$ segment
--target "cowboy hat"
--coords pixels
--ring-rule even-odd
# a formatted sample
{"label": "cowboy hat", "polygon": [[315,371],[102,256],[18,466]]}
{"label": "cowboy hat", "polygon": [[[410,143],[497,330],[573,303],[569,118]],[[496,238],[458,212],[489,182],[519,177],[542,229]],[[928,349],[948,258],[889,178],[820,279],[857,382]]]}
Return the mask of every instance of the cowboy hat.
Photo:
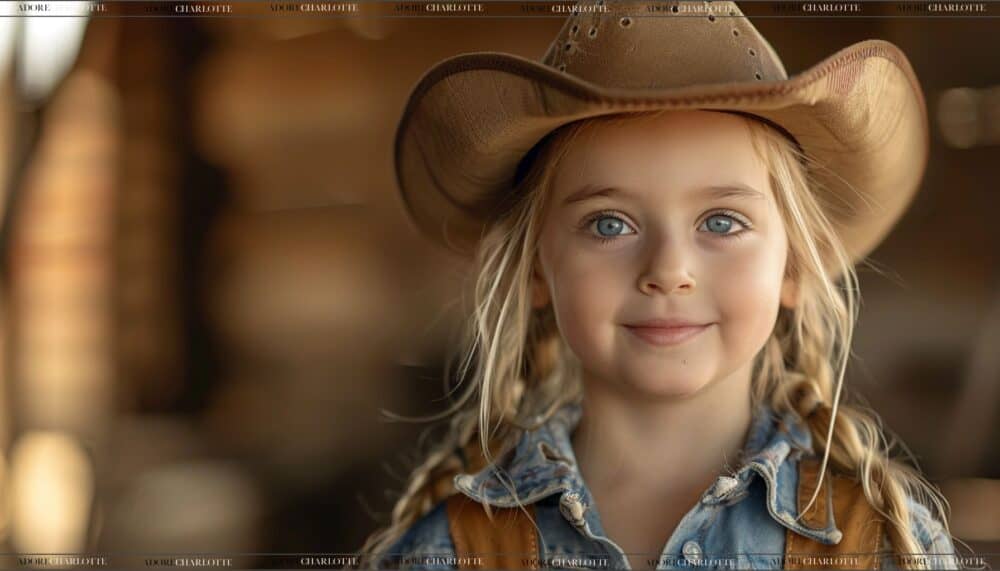
{"label": "cowboy hat", "polygon": [[410,216],[425,235],[461,254],[470,255],[498,206],[512,191],[519,163],[540,140],[557,128],[580,119],[625,112],[682,109],[723,110],[753,116],[778,127],[820,166],[810,171],[835,228],[854,262],[864,258],[885,236],[915,195],[925,170],[929,147],[927,112],[922,89],[905,55],[894,44],[879,40],[861,41],[837,52],[790,79],[777,53],[733,2],[604,3],[600,1],[577,5],[540,63],[505,53],[469,53],[441,61],[422,77],[409,97],[395,136],[395,165],[398,184]]}

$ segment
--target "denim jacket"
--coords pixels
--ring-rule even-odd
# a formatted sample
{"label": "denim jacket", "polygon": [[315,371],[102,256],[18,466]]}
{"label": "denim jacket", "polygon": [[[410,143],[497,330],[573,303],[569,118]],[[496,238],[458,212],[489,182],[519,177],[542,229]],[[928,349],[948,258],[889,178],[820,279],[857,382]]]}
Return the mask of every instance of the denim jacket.
{"label": "denim jacket", "polygon": [[[799,416],[792,411],[779,418],[763,404],[755,410],[744,450],[744,462],[737,472],[720,476],[683,517],[662,550],[655,568],[781,569],[787,529],[826,544],[836,544],[843,536],[833,517],[831,502],[825,502],[828,523],[824,529],[810,529],[797,520],[798,460],[811,453],[811,435]],[[540,428],[523,434],[513,452],[500,463],[523,505],[533,504],[539,532],[540,567],[570,569],[630,569],[624,550],[605,534],[592,497],[579,472],[570,439],[583,409],[575,403],[562,407]],[[413,569],[457,569],[445,506],[442,501],[415,523],[377,562],[378,567]],[[925,553],[942,555],[928,557],[930,569],[959,569],[951,539],[925,506],[910,499],[909,505],[914,528]],[[496,507],[516,507],[514,495],[496,479],[495,472],[488,466],[478,472],[457,474],[453,481],[458,492]],[[897,569],[892,557],[882,558],[881,569]],[[882,551],[888,555],[892,551],[885,536]]]}

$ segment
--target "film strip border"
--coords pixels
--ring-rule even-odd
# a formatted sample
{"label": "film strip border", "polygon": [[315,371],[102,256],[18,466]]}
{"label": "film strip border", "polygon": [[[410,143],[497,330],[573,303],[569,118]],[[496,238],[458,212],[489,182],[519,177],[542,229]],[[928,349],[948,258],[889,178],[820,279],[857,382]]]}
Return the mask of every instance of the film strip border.
{"label": "film strip border", "polygon": [[[169,568],[275,569],[357,569],[362,563],[360,555],[351,553],[303,554],[252,553],[248,554],[109,554],[102,555],[70,554],[0,554],[0,569],[92,569],[115,568],[156,569]],[[934,568],[990,569],[1000,561],[1000,554],[984,553],[966,556],[919,554],[910,557]],[[475,556],[458,558],[453,555],[425,554],[419,557],[410,556],[390,557],[380,560],[388,568],[441,565],[471,568],[482,567]],[[591,554],[571,558],[557,557],[547,560],[530,560],[533,568],[568,567],[583,569],[609,569],[610,563],[605,555]],[[829,557],[821,555],[798,554],[793,556],[810,566],[822,564],[843,568],[858,568],[851,564],[851,555],[843,561],[818,561]],[[768,562],[779,568],[783,567],[784,554],[753,554],[752,559],[758,563]],[[732,561],[723,568],[744,568],[749,566],[749,554],[736,554],[718,561]],[[895,564],[900,565],[899,555],[881,554],[884,559],[896,558]],[[650,554],[652,564],[656,563],[655,554]],[[678,561],[667,561],[667,565],[676,565]]]}
{"label": "film strip border", "polygon": [[[280,0],[184,1],[155,0],[20,1],[0,0],[0,17],[90,17],[248,18],[352,18],[356,17],[413,18],[563,18],[577,11],[619,17],[702,17],[711,14],[721,18],[732,17],[725,8],[725,3],[680,0],[636,2],[607,4],[599,0],[592,2],[574,2],[489,0],[478,2],[392,2],[380,0],[364,0],[352,2],[318,1],[311,2]],[[746,18],[1000,18],[1000,0],[962,1],[895,1],[891,0],[779,1],[746,0],[739,3]]]}

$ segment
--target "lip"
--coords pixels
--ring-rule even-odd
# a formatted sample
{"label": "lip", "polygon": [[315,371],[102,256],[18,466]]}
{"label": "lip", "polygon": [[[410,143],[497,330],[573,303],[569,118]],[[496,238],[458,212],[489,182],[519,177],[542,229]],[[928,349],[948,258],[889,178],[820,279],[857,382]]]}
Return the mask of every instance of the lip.
{"label": "lip", "polygon": [[625,324],[627,327],[669,328],[707,325],[711,323],[708,323],[691,321],[683,318],[669,318],[665,319],[659,318],[654,318]]}
{"label": "lip", "polygon": [[699,324],[681,320],[650,320],[636,324],[625,325],[629,332],[647,343],[658,346],[667,346],[680,344],[698,335],[713,324],[709,323]]}

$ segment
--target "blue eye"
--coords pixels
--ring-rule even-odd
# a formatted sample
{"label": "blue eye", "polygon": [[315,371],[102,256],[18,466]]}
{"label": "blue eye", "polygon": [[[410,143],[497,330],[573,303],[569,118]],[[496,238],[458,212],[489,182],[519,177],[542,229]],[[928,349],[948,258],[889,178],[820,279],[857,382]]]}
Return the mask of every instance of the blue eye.
{"label": "blue eye", "polygon": [[713,215],[706,220],[706,225],[709,230],[710,231],[718,233],[727,233],[733,227],[733,221],[730,217],[723,215]]}
{"label": "blue eye", "polygon": [[624,222],[619,218],[608,216],[604,216],[596,221],[597,223],[597,231],[603,236],[612,236],[620,234],[625,226]]}
{"label": "blue eye", "polygon": [[613,240],[617,237],[635,233],[624,219],[617,215],[611,212],[600,212],[590,217],[584,222],[583,226],[591,237],[602,242],[607,242]]}
{"label": "blue eye", "polygon": [[[730,213],[717,213],[707,217],[698,229],[703,230],[725,237],[735,236],[752,227],[749,221],[736,214],[734,211]],[[739,227],[734,229],[734,224]]]}

